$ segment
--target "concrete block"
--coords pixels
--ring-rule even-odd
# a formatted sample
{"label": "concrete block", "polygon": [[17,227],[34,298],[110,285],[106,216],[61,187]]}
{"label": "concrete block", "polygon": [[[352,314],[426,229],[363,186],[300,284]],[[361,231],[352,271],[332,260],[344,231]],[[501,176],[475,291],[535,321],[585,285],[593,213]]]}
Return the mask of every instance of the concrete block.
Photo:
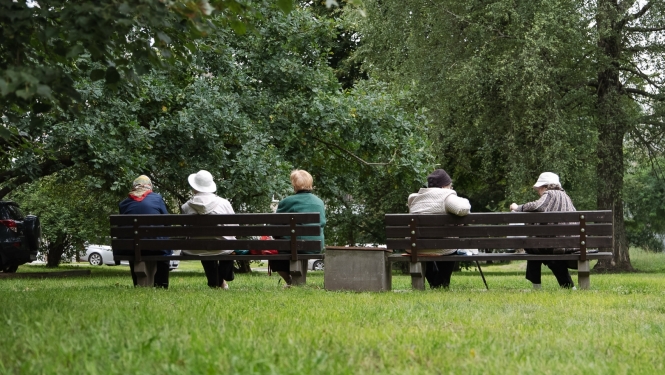
{"label": "concrete block", "polygon": [[388,253],[384,248],[341,248],[333,249],[327,248],[325,254],[324,286],[326,290],[334,291],[338,290],[359,291],[391,291],[391,266],[387,259]]}
{"label": "concrete block", "polygon": [[134,271],[137,277],[137,286],[144,287],[154,287],[154,277],[157,269],[156,262],[137,262],[134,266]]}
{"label": "concrete block", "polygon": [[307,276],[307,260],[301,260],[297,261],[290,261],[290,274],[292,277],[292,285],[305,285]]}

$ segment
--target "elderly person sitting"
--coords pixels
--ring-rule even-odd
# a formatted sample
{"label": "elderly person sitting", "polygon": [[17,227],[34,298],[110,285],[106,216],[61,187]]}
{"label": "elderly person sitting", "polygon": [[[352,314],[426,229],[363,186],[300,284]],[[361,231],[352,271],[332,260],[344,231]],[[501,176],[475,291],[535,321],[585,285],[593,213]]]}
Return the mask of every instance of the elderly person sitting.
{"label": "elderly person sitting", "polygon": [[[124,215],[149,214],[169,214],[164,201],[160,194],[153,192],[153,185],[149,177],[142,175],[133,180],[132,188],[128,195],[128,197],[119,203],[119,213]],[[155,263],[156,267],[154,277],[154,287],[169,289],[169,261],[160,261]],[[154,251],[146,250],[142,250],[141,255],[168,255],[172,254],[172,250],[158,250]],[[134,261],[129,261],[130,272],[134,286],[138,286],[138,279],[136,274]],[[128,255],[133,255],[133,252],[129,252]],[[118,252],[119,255],[125,252]]]}
{"label": "elderly person sitting", "polygon": [[[233,214],[235,213],[229,201],[216,195],[215,192],[217,188],[212,176],[208,171],[201,170],[195,174],[191,174],[188,178],[188,181],[193,190],[193,196],[181,208],[183,214],[197,214],[201,215],[216,214]],[[211,288],[216,288],[229,289],[227,281],[232,281],[234,277],[233,261],[229,260],[225,261],[221,260],[201,260],[207,280],[207,285]],[[182,250],[187,254],[204,256],[231,253],[233,250]],[[235,236],[223,236],[228,240],[234,240]]]}
{"label": "elderly person sitting", "polygon": [[[321,249],[318,253],[322,252],[325,247],[323,230],[326,224],[325,208],[322,200],[312,193],[313,187],[313,178],[307,171],[301,170],[295,170],[291,172],[290,178],[295,194],[281,200],[278,204],[276,213],[301,212],[320,212],[320,220],[321,234],[318,236],[298,236],[298,239],[313,240],[321,240]],[[269,268],[276,272],[285,280],[287,288],[291,285],[292,281],[289,267],[290,261],[286,260],[269,260]]]}
{"label": "elderly person sitting", "polygon": [[[467,199],[458,197],[456,192],[452,188],[452,180],[445,170],[441,169],[437,169],[430,174],[427,178],[428,184],[428,188],[421,188],[417,193],[411,194],[408,198],[409,213],[426,214],[450,214],[460,216],[465,216],[469,214],[471,206]],[[425,262],[425,276],[431,288],[449,287],[451,276],[454,269],[454,262],[440,262]],[[428,250],[418,251],[422,255],[448,255],[456,252],[456,249],[442,249],[440,250]]]}
{"label": "elderly person sitting", "polygon": [[[559,176],[551,172],[543,172],[539,177],[537,181],[533,186],[540,196],[538,200],[520,205],[512,203],[510,207],[511,211],[516,212],[537,212],[576,211],[576,210],[570,198],[562,188],[559,180]],[[568,270],[566,261],[541,261],[527,260],[526,279],[532,282],[534,289],[541,289],[541,265],[545,264],[551,269],[561,287],[575,289],[574,284]],[[528,254],[553,254],[553,249],[524,249]]]}

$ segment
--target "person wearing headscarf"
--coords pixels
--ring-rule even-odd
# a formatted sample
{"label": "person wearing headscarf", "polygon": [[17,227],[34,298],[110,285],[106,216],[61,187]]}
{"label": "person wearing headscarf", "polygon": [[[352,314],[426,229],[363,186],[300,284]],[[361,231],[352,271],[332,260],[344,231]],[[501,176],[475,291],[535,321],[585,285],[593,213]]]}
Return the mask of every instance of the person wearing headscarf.
{"label": "person wearing headscarf", "polygon": [[[128,215],[157,214],[169,214],[161,194],[153,192],[153,185],[149,177],[142,175],[134,180],[130,191],[127,198],[119,203],[119,213]],[[169,285],[169,261],[160,261],[156,262],[156,272],[154,278],[154,286],[167,289]],[[168,255],[172,254],[172,250],[165,250],[145,251],[140,252],[143,255]],[[134,286],[137,286],[137,278],[134,269],[134,262],[130,260],[129,265]]]}
{"label": "person wearing headscarf", "polygon": [[[188,177],[188,182],[192,189],[193,194],[192,198],[182,205],[181,209],[183,214],[212,215],[217,214],[235,214],[235,213],[229,201],[216,195],[217,187],[210,172],[201,169],[198,173],[192,174]],[[233,260],[201,260],[202,265],[207,279],[207,283],[210,288],[216,288],[229,289],[228,282],[234,280]],[[185,254],[206,256],[211,255],[230,254],[234,250],[182,250]],[[223,236],[228,240],[234,240],[235,236]]]}
{"label": "person wearing headscarf", "polygon": [[[538,200],[520,205],[512,203],[510,207],[512,212],[565,212],[576,211],[571,199],[562,188],[560,183],[559,176],[551,172],[545,172],[540,174],[539,178],[533,187],[541,197]],[[551,269],[561,287],[566,288],[575,288],[573,281],[569,273],[566,261],[545,261],[527,260],[526,279],[532,282],[534,289],[541,289],[541,265],[545,264]],[[553,254],[553,249],[525,249],[525,252],[532,254]]]}
{"label": "person wearing headscarf", "polygon": [[[435,169],[427,178],[428,183],[427,188],[422,188],[416,193],[409,195],[408,200],[409,213],[420,214],[450,214],[460,216],[467,216],[470,212],[471,206],[468,200],[464,198],[458,197],[456,192],[452,188],[452,180],[445,170],[441,169]],[[429,284],[432,289],[449,287],[451,276],[456,262],[446,261],[425,262],[425,276]],[[419,255],[449,255],[455,253],[458,249],[426,249],[418,251]]]}

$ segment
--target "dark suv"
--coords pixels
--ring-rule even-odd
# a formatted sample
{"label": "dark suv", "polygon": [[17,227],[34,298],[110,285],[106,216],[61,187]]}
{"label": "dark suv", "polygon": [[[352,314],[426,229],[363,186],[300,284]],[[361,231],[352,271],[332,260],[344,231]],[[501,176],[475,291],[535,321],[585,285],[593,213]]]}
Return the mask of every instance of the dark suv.
{"label": "dark suv", "polygon": [[0,201],[0,271],[10,273],[16,272],[18,266],[33,261],[37,259],[37,253],[41,239],[41,227],[38,217],[31,215],[25,216],[15,202]]}

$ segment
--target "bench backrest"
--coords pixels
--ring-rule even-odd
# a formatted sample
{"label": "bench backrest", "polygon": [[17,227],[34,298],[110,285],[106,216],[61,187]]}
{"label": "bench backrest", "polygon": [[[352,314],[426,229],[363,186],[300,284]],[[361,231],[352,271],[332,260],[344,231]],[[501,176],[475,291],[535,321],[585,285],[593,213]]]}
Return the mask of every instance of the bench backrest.
{"label": "bench backrest", "polygon": [[[290,252],[293,260],[297,260],[297,252],[321,252],[321,241],[297,239],[297,236],[317,236],[321,235],[320,220],[320,213],[310,213],[235,214],[225,215],[110,215],[112,245],[113,251],[134,251],[135,262],[141,260],[141,250],[168,250],[172,249],[187,250],[277,250],[283,252]],[[289,238],[265,241],[253,239],[224,240],[222,236],[250,237],[268,236]],[[209,237],[221,237],[219,239]]]}
{"label": "bench backrest", "polygon": [[[601,211],[552,212],[542,213],[533,212],[523,213],[472,213],[464,217],[442,214],[386,214],[385,219],[386,226],[387,248],[395,250],[411,250],[412,262],[417,261],[418,250],[431,249],[508,249],[531,248],[565,248],[580,249],[582,260],[586,260],[586,247],[597,248],[612,247],[613,227],[613,218],[612,211]],[[531,224],[548,224],[546,225],[529,225]]]}

